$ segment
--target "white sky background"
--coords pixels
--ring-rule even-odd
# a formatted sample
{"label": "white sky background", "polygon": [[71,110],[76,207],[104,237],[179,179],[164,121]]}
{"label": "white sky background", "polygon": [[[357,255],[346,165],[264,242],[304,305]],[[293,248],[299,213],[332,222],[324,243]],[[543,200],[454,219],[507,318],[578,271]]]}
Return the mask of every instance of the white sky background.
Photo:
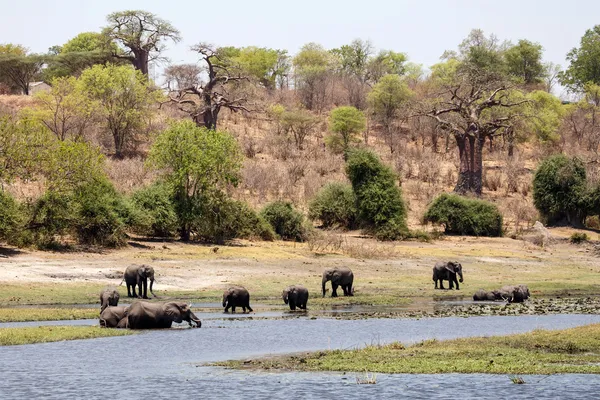
{"label": "white sky background", "polygon": [[478,0],[395,0],[302,0],[295,2],[280,0],[170,0],[53,0],[0,0],[0,43],[22,44],[33,52],[44,53],[52,45],[61,45],[79,33],[87,31],[99,31],[109,13],[129,9],[141,9],[152,12],[169,21],[181,32],[183,39],[178,45],[168,44],[169,49],[165,54],[173,63],[194,62],[198,60],[188,47],[202,41],[221,46],[254,46],[287,49],[292,55],[304,44],[314,41],[329,49],[346,44],[357,38],[371,40],[376,47],[406,53],[411,61],[427,67],[437,62],[444,50],[453,49],[475,28],[483,29],[486,34],[495,33],[500,40],[509,40],[515,43],[521,38],[541,43],[545,50],[543,59],[566,66],[565,56],[570,49],[578,46],[584,32],[600,22],[600,0],[504,0],[498,1]]}

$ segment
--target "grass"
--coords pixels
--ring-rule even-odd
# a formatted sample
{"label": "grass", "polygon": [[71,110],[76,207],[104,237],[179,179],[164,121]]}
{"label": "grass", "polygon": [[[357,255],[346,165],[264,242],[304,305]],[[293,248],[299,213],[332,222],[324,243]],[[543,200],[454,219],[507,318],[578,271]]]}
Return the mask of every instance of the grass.
{"label": "grass", "polygon": [[42,326],[38,327],[10,328],[0,328],[0,346],[5,346],[29,344],[61,341],[66,340],[89,339],[102,337],[121,336],[133,334],[133,332],[126,330],[109,329],[90,326]]}
{"label": "grass", "polygon": [[600,323],[566,330],[554,331],[537,330],[529,333],[507,336],[468,338],[445,341],[429,340],[407,347],[397,342],[383,346],[369,346],[365,348],[353,350],[336,350],[250,361],[230,361],[219,365],[238,368],[282,369],[289,370],[362,372],[367,371],[383,373],[483,373],[508,374],[514,377],[520,374],[589,373],[600,373]]}
{"label": "grass", "polygon": [[0,322],[16,322],[39,321],[68,320],[91,319],[98,318],[99,314],[99,309],[70,308],[0,308]]}
{"label": "grass", "polygon": [[[0,294],[0,306],[15,305],[40,305],[63,304],[92,304],[99,303],[99,293],[106,285],[91,284],[51,283],[29,283],[25,284],[3,282]],[[126,294],[126,288],[124,293]],[[123,295],[123,292],[119,292]]]}

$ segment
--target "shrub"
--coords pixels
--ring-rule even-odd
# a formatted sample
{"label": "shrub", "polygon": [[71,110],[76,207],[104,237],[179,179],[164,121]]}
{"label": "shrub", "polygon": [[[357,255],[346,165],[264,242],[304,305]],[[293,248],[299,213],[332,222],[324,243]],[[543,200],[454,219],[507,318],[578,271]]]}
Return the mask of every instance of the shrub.
{"label": "shrub", "polygon": [[570,237],[570,243],[575,244],[580,244],[580,243],[589,241],[589,238],[587,234],[586,233],[574,232]]}
{"label": "shrub", "polygon": [[582,226],[587,214],[585,201],[586,197],[586,173],[584,163],[577,158],[569,158],[563,155],[555,155],[543,160],[536,172],[533,181],[533,197],[535,206],[545,221],[549,225],[566,222],[571,225]]}
{"label": "shrub", "polygon": [[157,237],[170,237],[174,235],[178,226],[178,221],[172,199],[172,190],[166,183],[159,181],[145,188],[140,189],[133,194],[131,199],[133,203],[146,217],[139,220],[140,224],[135,227],[140,233],[150,236]]}
{"label": "shrub", "polygon": [[135,224],[135,212],[116,191],[111,183],[105,179],[99,179],[82,185],[75,190],[75,200],[79,205],[78,213],[74,226],[79,242],[83,244],[97,245],[111,247],[118,247],[125,244],[126,236],[125,229],[128,224]]}
{"label": "shrub", "polygon": [[334,134],[338,135],[339,139],[331,139],[327,142],[330,147],[334,142],[341,146],[344,150],[348,149],[351,144],[358,141],[356,135],[365,129],[366,125],[366,119],[363,112],[351,106],[343,106],[332,110],[329,119],[329,128]]}
{"label": "shrub", "polygon": [[313,220],[320,220],[323,227],[327,228],[334,227],[341,227],[351,229],[355,226],[357,217],[356,202],[356,198],[352,189],[351,185],[338,182],[333,182],[326,185],[317,193],[309,205],[309,218]]}
{"label": "shrub", "polygon": [[23,212],[20,205],[11,195],[4,191],[0,191],[0,240],[4,240],[11,244],[20,244],[21,238],[20,239],[24,220]]}
{"label": "shrub", "polygon": [[64,193],[53,191],[47,191],[44,195],[37,200],[32,206],[30,220],[28,226],[32,233],[34,242],[40,247],[45,248],[54,247],[59,244],[56,240],[56,236],[63,236],[69,234],[77,218],[78,210],[78,205],[74,200],[72,194]]}
{"label": "shrub", "polygon": [[291,203],[282,201],[276,201],[265,206],[263,210],[261,211],[260,216],[271,225],[277,235],[278,235],[284,240],[305,241],[307,234],[307,230],[304,224],[304,217],[301,213],[294,209]]}
{"label": "shrub", "polygon": [[389,167],[383,165],[375,154],[368,150],[356,149],[348,153],[346,172],[355,194],[358,213],[358,222],[365,230],[381,240],[396,240],[408,236],[408,229],[406,225],[406,210],[400,189],[396,184],[396,177]]}
{"label": "shrub", "polygon": [[449,194],[445,193],[435,199],[426,212],[423,218],[424,222],[430,222],[436,224],[443,224],[445,227],[445,232],[462,235],[489,236],[501,236],[502,232],[503,218],[497,207],[493,204],[482,200],[470,199],[454,194]]}

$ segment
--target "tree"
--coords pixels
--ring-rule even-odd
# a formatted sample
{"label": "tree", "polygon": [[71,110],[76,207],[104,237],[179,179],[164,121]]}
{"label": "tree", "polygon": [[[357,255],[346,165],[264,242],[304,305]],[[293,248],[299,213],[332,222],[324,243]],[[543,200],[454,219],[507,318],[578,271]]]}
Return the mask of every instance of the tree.
{"label": "tree", "polygon": [[107,16],[107,21],[109,25],[104,28],[102,33],[121,45],[124,54],[114,53],[115,57],[129,60],[135,68],[147,77],[149,62],[160,59],[161,54],[165,49],[164,41],[170,40],[177,44],[181,39],[179,31],[173,27],[170,23],[149,12],[138,10],[128,10],[126,11],[112,13]]}
{"label": "tree", "polygon": [[582,91],[587,83],[592,83],[600,86],[600,25],[596,25],[591,29],[587,30],[581,40],[579,48],[574,48],[568,53],[566,58],[570,63],[569,67],[560,75],[560,79],[561,83],[573,91]]}
{"label": "tree", "polygon": [[248,101],[244,95],[238,97],[229,93],[228,86],[236,82],[244,81],[248,79],[240,70],[234,67],[228,67],[222,49],[203,43],[192,46],[192,50],[198,52],[206,65],[207,82],[195,82],[189,87],[180,88],[175,95],[170,95],[170,102],[177,104],[179,109],[189,114],[192,119],[196,124],[213,130],[217,130],[218,115],[223,107],[233,112],[244,111],[249,112],[245,105]]}
{"label": "tree", "polygon": [[370,59],[367,65],[368,78],[370,82],[377,83],[383,76],[391,74],[404,75],[406,69],[406,65],[407,58],[405,54],[396,52],[389,50],[382,50],[378,55]]}
{"label": "tree", "polygon": [[274,89],[279,81],[281,88],[281,82],[288,76],[290,68],[289,57],[286,50],[280,50],[250,46],[251,47],[237,48],[232,47],[223,49],[221,53],[225,66],[240,68],[246,75],[255,79],[264,87],[269,90]]}
{"label": "tree", "polygon": [[202,68],[195,64],[181,64],[179,65],[172,65],[166,68],[164,72],[165,79],[169,90],[184,90],[188,88],[201,86],[201,78]]}
{"label": "tree", "polygon": [[509,74],[519,78],[526,84],[532,84],[541,83],[545,75],[545,68],[542,62],[542,55],[543,49],[540,44],[531,42],[527,40],[519,40],[518,44],[507,49],[504,55],[506,61]]}
{"label": "tree", "polygon": [[284,110],[281,114],[277,116],[282,131],[287,134],[292,134],[296,147],[300,150],[302,150],[305,139],[313,132],[318,123],[318,119],[314,117],[311,113],[304,110],[296,110],[286,111]]}
{"label": "tree", "polygon": [[30,83],[36,79],[40,75],[44,61],[43,57],[35,54],[29,54],[26,48],[20,45],[6,44],[0,46],[0,82],[6,85],[14,92],[20,92],[26,95],[29,94]]}
{"label": "tree", "polygon": [[153,112],[153,106],[160,98],[160,92],[150,90],[147,81],[142,73],[127,66],[117,66],[109,64],[105,66],[96,65],[84,71],[79,79],[79,85],[93,103],[93,107],[104,121],[106,130],[111,133],[114,141],[116,157],[122,158],[127,147],[134,144],[135,135],[141,131],[147,123]]}
{"label": "tree", "polygon": [[584,86],[584,91],[582,99],[578,102],[574,104],[570,104],[566,106],[566,124],[578,144],[585,146],[586,150],[598,155],[600,151],[600,86],[590,83]]}
{"label": "tree", "polygon": [[39,120],[51,131],[56,135],[59,140],[64,140],[68,139],[79,140],[83,139],[86,130],[94,120],[94,110],[91,102],[87,96],[79,90],[76,78],[72,77],[65,77],[53,80],[50,91],[42,91],[35,94],[36,105],[30,110],[31,116]]}
{"label": "tree", "polygon": [[234,138],[228,133],[196,126],[192,121],[180,121],[173,124],[157,138],[150,151],[149,163],[159,170],[166,171],[165,180],[173,187],[176,211],[178,218],[181,239],[186,241],[190,239],[196,221],[203,218],[203,203],[212,198],[220,198],[220,193],[229,184],[237,184],[242,161],[242,155]]}
{"label": "tree", "polygon": [[351,106],[343,106],[332,110],[329,119],[330,130],[341,138],[342,148],[345,151],[349,149],[351,143],[356,140],[355,136],[366,128],[366,120],[364,114],[359,110]]}
{"label": "tree", "polygon": [[373,88],[368,96],[368,102],[371,111],[383,126],[392,154],[394,151],[393,132],[395,131],[394,126],[400,116],[403,108],[406,104],[413,94],[404,81],[397,74],[384,76]]}
{"label": "tree", "polygon": [[525,117],[515,108],[530,101],[515,94],[515,89],[506,75],[506,71],[502,64],[501,52],[503,47],[497,45],[497,40],[493,36],[488,39],[479,31],[474,31],[459,47],[460,53],[446,62],[432,67],[432,82],[433,92],[422,114],[434,119],[438,123],[438,127],[455,138],[458,146],[460,163],[458,181],[454,190],[459,193],[472,192],[480,196],[482,189],[483,149],[485,141],[505,133],[517,119]]}
{"label": "tree", "polygon": [[299,53],[294,57],[293,61],[295,76],[295,87],[300,93],[302,104],[309,110],[315,110],[320,112],[326,106],[327,93],[329,86],[329,76],[332,70],[333,62],[332,55],[320,45],[315,43],[308,43],[302,47]]}

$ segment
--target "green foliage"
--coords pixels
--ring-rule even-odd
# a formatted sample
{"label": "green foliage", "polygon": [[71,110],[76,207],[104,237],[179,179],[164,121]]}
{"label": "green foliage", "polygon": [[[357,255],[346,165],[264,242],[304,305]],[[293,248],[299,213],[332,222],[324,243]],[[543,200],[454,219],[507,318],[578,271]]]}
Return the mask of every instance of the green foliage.
{"label": "green foliage", "polygon": [[343,106],[332,110],[329,118],[330,130],[334,133],[339,135],[343,145],[343,149],[347,150],[353,142],[357,141],[356,135],[366,128],[366,119],[363,112],[351,106]]}
{"label": "green foliage", "polygon": [[571,159],[563,155],[556,155],[547,158],[540,163],[533,179],[533,195],[534,205],[548,224],[553,224],[565,222],[574,225],[581,225],[587,215],[586,205],[584,203],[586,195],[586,173],[584,163],[576,157]]}
{"label": "green foliage", "polygon": [[19,244],[21,232],[22,230],[25,217],[22,209],[19,203],[8,193],[4,191],[0,191],[0,240],[2,240],[12,244]]}
{"label": "green foliage", "polygon": [[228,64],[232,64],[239,67],[255,79],[262,85],[268,89],[274,89],[278,79],[288,74],[290,69],[289,58],[286,50],[280,50],[252,46],[241,48],[227,48],[219,49],[219,53],[226,59]]}
{"label": "green foliage", "polygon": [[293,110],[280,112],[280,111],[277,107],[273,107],[271,111],[273,116],[274,114],[278,120],[281,131],[287,135],[293,136],[296,146],[299,150],[303,150],[303,145],[305,140],[313,131],[318,122],[318,119],[314,117],[311,113],[305,110]]}
{"label": "green foliage", "polygon": [[65,191],[70,190],[87,182],[104,178],[104,157],[99,150],[87,143],[68,140],[64,141],[55,141],[48,146],[48,155],[45,161],[43,174],[46,178],[50,190]]}
{"label": "green foliage", "polygon": [[587,83],[592,83],[600,86],[600,25],[596,25],[591,29],[587,30],[581,40],[579,48],[573,48],[567,55],[567,59],[570,63],[569,67],[560,76],[561,83],[573,90],[581,91]]}
{"label": "green foliage", "polygon": [[29,94],[29,84],[39,79],[40,74],[45,61],[43,57],[35,54],[21,54],[22,47],[12,47],[7,50],[5,45],[5,52],[0,52],[0,82],[8,87],[16,94]]}
{"label": "green foliage", "polygon": [[113,136],[116,156],[122,157],[125,151],[132,148],[135,144],[136,135],[143,131],[154,111],[154,105],[161,97],[160,91],[151,91],[146,79],[142,73],[126,66],[117,66],[109,64],[105,66],[96,65],[84,71],[78,81],[82,91],[86,93],[92,103],[92,107],[96,110],[104,122],[105,129]]}
{"label": "green foliage", "polygon": [[136,229],[143,234],[154,237],[170,237],[174,235],[177,229],[178,223],[177,215],[173,203],[173,190],[169,185],[161,181],[159,181],[147,187],[138,190],[132,196],[132,202],[146,218],[139,220],[142,224],[137,226]]}
{"label": "green foliage", "polygon": [[76,222],[78,215],[78,205],[74,200],[72,193],[62,193],[51,190],[46,192],[43,196],[36,200],[32,207],[31,214],[28,226],[32,233],[34,243],[42,248],[54,247],[60,243],[60,238],[70,233],[72,228]]}
{"label": "green foliage", "polygon": [[556,142],[561,138],[557,132],[563,120],[565,113],[565,109],[559,99],[551,94],[544,91],[533,91],[526,96],[532,101],[527,104],[527,113],[532,116],[525,121],[527,128],[534,133],[536,138],[542,142]]}
{"label": "green foliage", "polygon": [[127,226],[135,223],[135,213],[132,209],[116,191],[111,183],[106,179],[99,179],[84,184],[76,189],[74,199],[79,205],[78,213],[74,226],[78,241],[83,244],[96,245],[106,247],[118,247],[125,244],[127,236],[125,230]]}
{"label": "green foliage", "polygon": [[309,204],[309,218],[313,220],[319,220],[324,228],[341,227],[348,229],[355,228],[357,216],[356,203],[356,198],[352,189],[351,185],[338,182],[332,182],[322,187]]}
{"label": "green foliage", "polygon": [[241,167],[242,157],[238,144],[230,134],[198,127],[191,121],[180,121],[173,124],[158,137],[152,147],[148,161],[151,165],[160,170],[166,171],[165,180],[173,188],[175,209],[177,214],[179,229],[183,240],[189,240],[193,225],[200,218],[209,218],[203,214],[203,203],[208,203],[222,199],[221,192],[228,184],[236,185],[239,178],[239,171]]}
{"label": "green foliage", "polygon": [[576,232],[571,235],[569,239],[570,243],[575,244],[581,244],[581,243],[589,241],[589,237],[586,233]]}
{"label": "green foliage", "polygon": [[377,83],[383,77],[387,75],[405,75],[407,64],[406,66],[407,57],[405,54],[383,49],[378,55],[370,59],[367,66],[368,76],[371,81]]}
{"label": "green foliage", "polygon": [[527,84],[540,83],[544,77],[545,69],[542,60],[543,47],[540,44],[521,39],[518,44],[507,49],[504,55],[507,65],[508,73],[518,78]]}
{"label": "green foliage", "polygon": [[396,240],[408,236],[408,229],[406,225],[406,209],[400,189],[396,184],[396,177],[389,167],[385,166],[373,152],[360,149],[354,149],[348,153],[346,168],[346,173],[351,183],[357,200],[358,220],[360,225],[380,240]]}
{"label": "green foliage", "polygon": [[370,111],[372,112],[376,119],[382,123],[387,134],[391,148],[393,151],[392,124],[400,117],[402,110],[414,94],[408,87],[405,81],[398,75],[393,75],[387,75],[380,79],[378,83],[374,86],[368,95],[367,99]]}
{"label": "green foliage", "polygon": [[61,46],[61,53],[86,52],[99,52],[103,51],[112,52],[116,52],[117,48],[110,40],[107,36],[97,32],[82,32],[71,39]]}
{"label": "green foliage", "polygon": [[436,224],[444,224],[446,233],[463,235],[486,236],[496,237],[502,235],[502,230],[503,218],[497,207],[493,204],[482,200],[466,198],[455,194],[450,194],[444,193],[434,200],[426,212],[423,218],[423,222],[430,222]]}
{"label": "green foliage", "polygon": [[280,236],[282,240],[302,241],[306,240],[307,230],[304,221],[304,216],[293,207],[291,203],[282,201],[276,201],[265,206],[263,210],[261,211],[260,216],[272,226],[276,234]]}

